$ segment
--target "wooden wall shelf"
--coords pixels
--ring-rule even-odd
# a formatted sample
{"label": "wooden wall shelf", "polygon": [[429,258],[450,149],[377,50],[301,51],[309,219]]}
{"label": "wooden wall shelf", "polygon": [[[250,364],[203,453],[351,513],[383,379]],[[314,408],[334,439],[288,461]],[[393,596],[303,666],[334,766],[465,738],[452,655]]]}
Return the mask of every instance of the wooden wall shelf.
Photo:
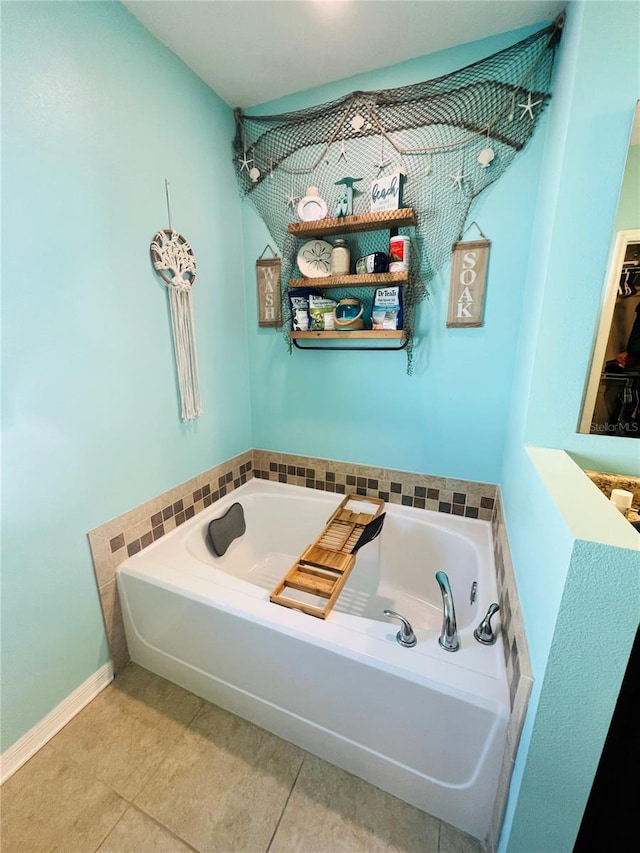
{"label": "wooden wall shelf", "polygon": [[386,286],[392,284],[404,284],[408,282],[408,272],[395,272],[393,273],[356,274],[341,276],[326,276],[315,278],[301,278],[291,279],[289,283],[289,289],[304,288],[316,288],[320,289],[338,287],[357,287],[369,286],[373,287]]}
{"label": "wooden wall shelf", "polygon": [[[290,223],[288,227],[288,232],[298,238],[320,237],[332,235],[387,230],[394,236],[399,228],[415,226],[417,222],[413,207],[392,210],[358,214],[341,218],[328,218],[311,222]],[[389,351],[403,349],[408,345],[409,339],[403,330],[363,330],[354,331],[290,331],[290,340],[297,349]],[[408,272],[336,276],[293,279],[289,280],[289,289],[294,291],[298,288],[316,288],[320,290],[335,287],[347,288],[351,287],[401,285],[409,281]],[[368,342],[359,346],[358,341]],[[333,340],[341,343],[330,344]]]}
{"label": "wooden wall shelf", "polygon": [[307,222],[290,223],[288,227],[288,232],[299,238],[314,237],[379,230],[384,230],[415,226],[417,222],[413,208],[403,208],[394,210],[365,213],[339,218],[328,218]]}
{"label": "wooden wall shelf", "polygon": [[404,337],[404,330],[359,330],[357,331],[292,331],[289,336],[293,339],[311,339],[315,340],[346,339],[394,339],[399,340]]}

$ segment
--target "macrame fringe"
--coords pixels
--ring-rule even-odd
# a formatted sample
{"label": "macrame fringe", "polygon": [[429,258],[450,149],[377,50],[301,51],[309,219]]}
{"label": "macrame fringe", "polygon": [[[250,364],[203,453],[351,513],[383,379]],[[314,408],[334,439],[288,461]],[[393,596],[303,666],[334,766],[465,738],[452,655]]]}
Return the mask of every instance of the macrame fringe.
{"label": "macrame fringe", "polygon": [[195,324],[191,286],[168,284],[176,367],[181,403],[181,416],[183,420],[193,420],[202,414],[197,363],[197,356],[194,330]]}

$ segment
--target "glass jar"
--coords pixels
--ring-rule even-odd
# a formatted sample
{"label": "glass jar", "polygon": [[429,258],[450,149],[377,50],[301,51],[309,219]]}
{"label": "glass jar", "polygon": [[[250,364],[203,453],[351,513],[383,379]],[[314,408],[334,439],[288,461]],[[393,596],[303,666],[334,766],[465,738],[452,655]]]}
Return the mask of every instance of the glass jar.
{"label": "glass jar", "polygon": [[336,276],[349,275],[350,269],[350,251],[345,240],[341,238],[337,238],[334,242],[330,263],[330,274]]}

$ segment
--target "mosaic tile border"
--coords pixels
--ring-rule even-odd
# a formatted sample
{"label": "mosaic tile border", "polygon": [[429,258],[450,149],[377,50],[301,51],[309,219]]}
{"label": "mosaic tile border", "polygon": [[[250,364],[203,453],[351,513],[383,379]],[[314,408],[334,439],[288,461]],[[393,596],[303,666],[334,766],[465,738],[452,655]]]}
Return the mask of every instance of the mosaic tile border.
{"label": "mosaic tile border", "polygon": [[533,683],[531,664],[530,660],[505,522],[501,496],[499,488],[491,521],[503,647],[510,695],[511,712],[507,732],[507,744],[502,766],[490,829],[486,841],[487,850],[492,851],[497,849],[508,797],[509,787]]}
{"label": "mosaic tile border", "polygon": [[505,662],[510,689],[511,708],[513,709],[520,678],[525,677],[532,678],[531,667],[518,596],[502,505],[501,497],[498,495],[492,520],[492,529],[496,572],[504,647]]}
{"label": "mosaic tile border", "polygon": [[388,469],[254,449],[254,477],[262,479],[342,494],[350,491],[359,495],[379,498],[390,503],[489,521],[492,519],[497,489],[496,485],[420,474],[393,469]]}
{"label": "mosaic tile border", "polygon": [[249,450],[208,470],[93,530],[88,535],[108,641],[115,673],[119,672],[129,660],[116,583],[116,569],[124,560],[145,548],[253,477],[252,451]]}

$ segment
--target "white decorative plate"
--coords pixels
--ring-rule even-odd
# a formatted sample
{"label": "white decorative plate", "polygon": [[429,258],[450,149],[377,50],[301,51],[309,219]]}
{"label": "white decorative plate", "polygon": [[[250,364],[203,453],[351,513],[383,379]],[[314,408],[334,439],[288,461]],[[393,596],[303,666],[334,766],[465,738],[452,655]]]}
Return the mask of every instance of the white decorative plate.
{"label": "white decorative plate", "polygon": [[328,208],[326,202],[319,196],[317,187],[312,186],[307,189],[307,193],[300,201],[297,207],[297,212],[301,221],[315,221],[326,217]]}
{"label": "white decorative plate", "polygon": [[312,240],[302,246],[298,253],[297,258],[298,266],[304,277],[315,278],[327,276],[330,274],[330,268],[331,254],[333,249],[332,245],[325,241],[321,240]]}

